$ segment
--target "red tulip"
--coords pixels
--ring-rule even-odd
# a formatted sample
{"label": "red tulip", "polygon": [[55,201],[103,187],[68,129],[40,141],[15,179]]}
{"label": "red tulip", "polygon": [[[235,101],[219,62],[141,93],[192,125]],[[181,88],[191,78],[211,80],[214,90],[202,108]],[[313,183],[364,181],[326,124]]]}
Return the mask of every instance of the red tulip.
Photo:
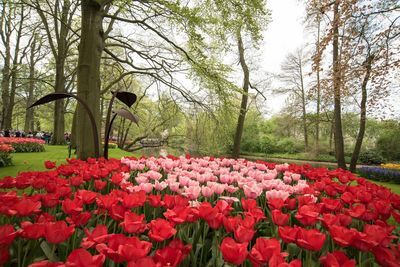
{"label": "red tulip", "polygon": [[355,267],[356,263],[354,259],[350,260],[343,251],[334,251],[333,253],[329,253],[324,256],[321,256],[319,260],[321,264],[325,267]]}
{"label": "red tulip", "polygon": [[326,213],[327,212],[332,212],[340,210],[341,206],[340,200],[336,199],[326,198],[321,198],[321,203],[323,203],[323,207]]}
{"label": "red tulip", "polygon": [[123,206],[129,209],[143,206],[146,200],[146,194],[144,191],[140,191],[138,192],[130,193],[125,195],[123,198],[123,203],[122,201]]}
{"label": "red tulip", "polygon": [[44,162],[45,168],[48,169],[52,169],[56,167],[56,161],[53,162],[48,160]]}
{"label": "red tulip", "polygon": [[168,246],[161,249],[158,249],[155,253],[154,258],[157,264],[157,267],[159,263],[162,266],[170,266],[175,267],[179,265],[182,261],[184,258],[183,254],[180,250],[172,248]]}
{"label": "red tulip", "polygon": [[270,209],[279,209],[279,210],[283,208],[285,204],[283,199],[279,198],[272,198],[274,199],[269,199],[268,201],[268,205]]}
{"label": "red tulip", "polygon": [[47,260],[43,260],[43,261],[36,262],[29,265],[28,267],[65,267],[65,264],[62,262],[52,262]]}
{"label": "red tulip", "polygon": [[277,209],[273,210],[272,211],[272,219],[273,223],[279,226],[283,226],[288,224],[290,215],[288,214],[282,213],[282,211]]}
{"label": "red tulip", "polygon": [[284,242],[289,243],[295,243],[299,232],[299,229],[301,228],[297,227],[293,228],[289,226],[281,226],[279,227],[278,228],[278,232],[280,237]]}
{"label": "red tulip", "polygon": [[300,223],[301,223],[306,226],[313,225],[317,222],[319,215],[320,214],[317,206],[315,205],[304,205],[300,207],[296,215],[295,214],[296,219],[300,221]]}
{"label": "red tulip", "polygon": [[248,211],[252,210],[252,209],[257,207],[257,203],[255,199],[242,199],[241,202],[243,210]]}
{"label": "red tulip", "polygon": [[287,204],[287,209],[291,210],[295,210],[297,207],[297,199],[295,198],[289,198],[286,200]]}
{"label": "red tulip", "polygon": [[268,239],[263,237],[260,237],[256,239],[256,243],[251,250],[249,254],[249,259],[251,262],[253,266],[257,267],[259,266],[263,266],[267,264],[271,258],[274,254],[280,255],[280,243],[277,239],[273,238]]}
{"label": "red tulip", "polygon": [[96,201],[97,205],[101,208],[108,209],[106,210],[111,210],[112,206],[118,202],[118,198],[114,195],[98,195]]}
{"label": "red tulip", "polygon": [[236,243],[235,240],[230,237],[225,237],[227,238],[224,238],[220,246],[220,248],[223,258],[226,262],[231,263],[235,265],[239,265],[243,263],[245,260],[248,254],[247,247],[248,243]]}
{"label": "red tulip", "polygon": [[99,179],[97,180],[95,180],[94,185],[95,189],[99,191],[103,190],[107,184],[108,183]]}
{"label": "red tulip", "polygon": [[155,252],[154,259],[156,261],[157,265],[166,266],[178,266],[191,250],[191,245],[184,245],[179,239],[175,239],[170,242],[169,245],[162,249],[160,249]]}
{"label": "red tulip", "polygon": [[161,199],[161,195],[150,195],[148,196],[147,197],[147,198],[151,207],[160,207],[164,205],[163,201]]}
{"label": "red tulip", "polygon": [[191,209],[188,207],[177,207],[173,209],[168,209],[167,211],[163,213],[164,217],[174,224],[180,224],[185,223],[187,218],[189,214]]}
{"label": "red tulip", "polygon": [[17,232],[15,231],[13,226],[9,224],[4,224],[6,225],[0,225],[0,246],[7,246],[11,244],[16,237],[17,236]]}
{"label": "red tulip", "polygon": [[375,257],[376,262],[381,265],[386,267],[397,267],[399,266],[400,258],[400,254],[398,250],[396,254],[395,249],[391,249],[384,247],[380,246],[376,246],[372,251]]}
{"label": "red tulip", "polygon": [[236,228],[240,222],[241,221],[241,217],[239,216],[231,217],[233,216],[223,217],[223,223],[224,227],[227,232],[233,232]]}
{"label": "red tulip", "polygon": [[77,187],[78,187],[84,183],[84,180],[82,176],[71,176],[69,180],[71,185]]}
{"label": "red tulip", "polygon": [[59,198],[61,197],[58,194],[54,193],[48,193],[42,196],[42,202],[44,207],[51,208],[57,206],[60,202]]}
{"label": "red tulip", "polygon": [[28,221],[23,221],[25,222],[21,222],[21,224],[22,230],[21,235],[23,238],[36,240],[40,238],[45,236],[45,224],[41,223],[37,223],[33,224],[32,223]]}
{"label": "red tulip", "polygon": [[58,221],[54,223],[50,223],[46,224],[45,233],[45,237],[48,242],[52,244],[56,244],[61,243],[68,239],[73,233],[74,231],[74,227],[72,226],[67,226],[66,222],[64,221]]}
{"label": "red tulip", "polygon": [[84,204],[91,204],[96,200],[97,194],[97,193],[91,191],[85,190],[78,190],[76,196],[78,198],[82,200]]}
{"label": "red tulip", "polygon": [[127,267],[157,267],[155,262],[152,257],[145,257],[137,260],[128,262],[128,263]]}
{"label": "red tulip", "polygon": [[72,251],[70,255],[69,255],[65,264],[66,267],[98,267],[103,266],[103,264],[105,260],[105,256],[101,254],[99,255],[92,256],[89,252],[84,249],[80,248],[81,249],[76,249]]}
{"label": "red tulip", "polygon": [[124,261],[131,261],[139,259],[145,257],[150,251],[152,247],[152,243],[145,241],[141,241],[138,237],[134,236],[126,240],[125,244],[121,244],[118,248],[118,252],[124,259]]}
{"label": "red tulip", "polygon": [[125,232],[136,234],[138,234],[142,233],[146,230],[147,226],[144,218],[144,214],[139,215],[135,213],[127,211],[126,213],[125,211],[124,221],[120,224],[123,228]]}
{"label": "red tulip", "polygon": [[110,216],[113,220],[118,221],[122,221],[124,219],[124,215],[126,211],[126,208],[121,205],[122,204],[116,203],[118,204],[113,204],[110,211]]}
{"label": "red tulip", "polygon": [[358,230],[353,229],[349,229],[345,227],[334,225],[332,225],[329,229],[330,234],[333,240],[339,245],[343,247],[345,247],[351,245],[354,239],[357,235]]}
{"label": "red tulip", "polygon": [[75,215],[80,213],[83,209],[83,202],[78,199],[70,200],[72,199],[65,199],[62,203],[62,208],[64,212],[65,213],[69,215]]}
{"label": "red tulip", "polygon": [[353,217],[354,218],[361,218],[364,214],[366,211],[366,207],[362,204],[358,204],[358,205],[351,207],[352,208],[348,211],[349,215]]}
{"label": "red tulip", "polygon": [[5,264],[9,261],[10,256],[9,247],[7,246],[0,246],[0,266],[1,266]]}
{"label": "red tulip", "polygon": [[299,228],[299,230],[296,242],[297,245],[303,248],[314,251],[318,251],[321,250],[321,249],[324,244],[326,237],[324,234],[319,231],[315,229],[307,230],[303,228]]}
{"label": "red tulip", "polygon": [[241,243],[246,243],[251,241],[255,233],[255,232],[253,229],[245,227],[241,225],[240,225],[234,230],[234,234],[235,240]]}
{"label": "red tulip", "polygon": [[148,234],[149,238],[155,241],[160,242],[161,242],[168,239],[174,235],[175,235],[176,231],[176,229],[172,227],[170,223],[167,221],[163,219],[157,218],[159,219],[152,220],[149,224],[148,226],[150,230]]}
{"label": "red tulip", "polygon": [[21,200],[14,205],[12,209],[15,210],[18,216],[29,216],[35,213],[39,213],[40,212],[41,202],[39,201],[36,202],[26,198],[22,198]]}
{"label": "red tulip", "polygon": [[88,212],[84,212],[77,214],[73,215],[69,218],[67,218],[67,222],[72,225],[79,227],[84,226],[90,220],[92,215],[91,212],[90,212],[86,211]]}
{"label": "red tulip", "polygon": [[346,192],[341,195],[341,200],[346,203],[348,204],[352,204],[354,202],[355,198],[353,194],[349,192]]}
{"label": "red tulip", "polygon": [[107,226],[98,224],[93,230],[91,234],[86,227],[84,231],[87,237],[82,239],[81,247],[87,249],[98,243],[105,243],[107,240],[109,236],[107,230]]}

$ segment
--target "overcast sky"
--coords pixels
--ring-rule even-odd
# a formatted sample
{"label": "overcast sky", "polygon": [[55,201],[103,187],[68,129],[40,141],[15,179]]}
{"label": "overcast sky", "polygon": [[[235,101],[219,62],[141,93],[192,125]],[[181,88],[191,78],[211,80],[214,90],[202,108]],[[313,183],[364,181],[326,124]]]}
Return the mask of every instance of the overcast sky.
{"label": "overcast sky", "polygon": [[[304,44],[307,37],[304,28],[303,23],[305,12],[304,6],[300,2],[299,0],[267,0],[267,7],[271,12],[272,20],[264,34],[264,39],[262,49],[262,64],[265,71],[272,73],[278,73],[280,70],[281,64],[288,53],[293,52],[298,48]],[[266,108],[268,117],[277,112],[283,107],[286,96],[279,96],[275,95],[269,97],[266,103]]]}

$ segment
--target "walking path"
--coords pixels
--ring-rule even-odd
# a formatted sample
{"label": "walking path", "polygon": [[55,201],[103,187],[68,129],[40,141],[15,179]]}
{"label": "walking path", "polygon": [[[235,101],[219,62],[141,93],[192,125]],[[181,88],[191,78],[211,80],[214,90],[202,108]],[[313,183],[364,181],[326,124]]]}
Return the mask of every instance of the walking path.
{"label": "walking path", "polygon": [[[253,156],[245,155],[241,155],[241,158],[243,158],[251,160],[261,160],[273,162],[282,163],[292,163],[301,165],[302,164],[309,164],[315,167],[327,167],[336,168],[338,164],[331,162],[324,162],[318,161],[304,160],[290,159],[282,158],[262,157]],[[357,165],[357,168],[366,167],[370,165],[368,165]],[[349,164],[346,165],[349,167]]]}

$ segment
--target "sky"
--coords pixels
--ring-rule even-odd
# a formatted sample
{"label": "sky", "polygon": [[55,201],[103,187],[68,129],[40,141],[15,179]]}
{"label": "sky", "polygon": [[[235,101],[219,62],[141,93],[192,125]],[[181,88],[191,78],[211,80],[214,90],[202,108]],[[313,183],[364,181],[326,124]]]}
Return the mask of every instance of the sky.
{"label": "sky", "polygon": [[[304,41],[307,37],[303,24],[305,13],[304,7],[299,0],[267,0],[267,7],[271,12],[272,20],[264,33],[264,39],[262,48],[262,57],[261,61],[263,70],[270,73],[277,73],[280,71],[281,65],[287,54],[294,51],[298,48],[304,45]],[[282,95],[270,95],[267,99],[264,109],[267,110],[266,115],[268,117],[280,111],[284,104],[286,96]]]}

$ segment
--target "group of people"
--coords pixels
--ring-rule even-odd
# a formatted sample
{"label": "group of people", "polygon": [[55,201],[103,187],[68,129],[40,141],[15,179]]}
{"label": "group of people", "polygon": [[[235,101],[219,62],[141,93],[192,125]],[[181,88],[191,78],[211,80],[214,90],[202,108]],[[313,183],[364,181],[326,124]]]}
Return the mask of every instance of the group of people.
{"label": "group of people", "polygon": [[36,138],[44,140],[47,144],[49,144],[52,137],[52,132],[38,131],[30,131],[27,133],[21,130],[6,129],[2,131],[0,131],[0,136],[5,137],[21,137]]}

